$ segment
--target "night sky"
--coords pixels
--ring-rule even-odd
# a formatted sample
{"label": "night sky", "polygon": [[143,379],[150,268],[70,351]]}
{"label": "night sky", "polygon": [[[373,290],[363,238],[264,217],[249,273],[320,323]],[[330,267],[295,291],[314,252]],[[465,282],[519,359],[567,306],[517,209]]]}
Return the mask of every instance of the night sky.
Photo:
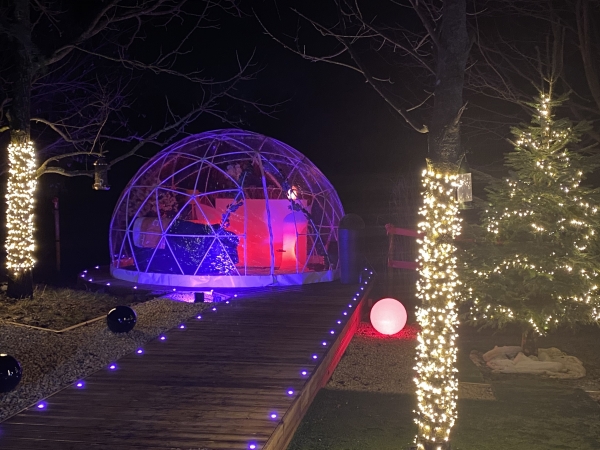
{"label": "night sky", "polygon": [[[244,60],[254,52],[256,79],[244,83],[241,94],[246,98],[279,105],[272,118],[232,106],[231,117],[244,121],[243,128],[279,139],[297,149],[313,161],[335,185],[347,212],[354,212],[363,216],[369,225],[383,226],[389,219],[391,192],[394,182],[401,177],[414,177],[424,165],[427,149],[426,135],[416,134],[364,81],[360,75],[343,68],[306,61],[284,49],[265,34],[250,13],[252,5],[265,23],[278,25],[279,16],[272,0],[245,2],[247,16],[242,18],[228,17],[222,19],[219,30],[208,30],[200,35],[189,58],[200,58],[207,74],[216,78],[227,76],[235,69],[236,56]],[[70,280],[76,272],[92,265],[108,263],[108,231],[112,210],[123,188],[146,159],[135,156],[113,168],[108,176],[112,189],[107,192],[92,191],[90,178],[66,178],[54,175],[44,176],[40,182],[37,208],[38,274],[41,279],[51,276],[54,263],[54,232],[51,199],[56,195],[60,198],[63,275]],[[143,77],[137,82],[140,101],[131,120],[142,129],[161,119],[152,105],[166,94],[173,105],[183,109],[194,93],[183,84],[166,77]],[[474,163],[499,162],[507,144],[497,137],[479,133],[463,142]],[[229,128],[229,124],[210,117],[203,117],[187,132],[196,133],[219,128]],[[158,46],[163,41],[174,37],[162,31],[150,36],[145,45]],[[393,86],[400,91],[411,88],[401,79]],[[479,152],[473,152],[481,145],[485,146],[485,155],[478,159]],[[113,156],[127,149],[114,146]],[[148,157],[160,149],[155,148],[144,154]],[[320,3],[314,3],[318,15]],[[319,41],[313,41],[318,50]],[[84,9],[76,14],[86,14]]]}

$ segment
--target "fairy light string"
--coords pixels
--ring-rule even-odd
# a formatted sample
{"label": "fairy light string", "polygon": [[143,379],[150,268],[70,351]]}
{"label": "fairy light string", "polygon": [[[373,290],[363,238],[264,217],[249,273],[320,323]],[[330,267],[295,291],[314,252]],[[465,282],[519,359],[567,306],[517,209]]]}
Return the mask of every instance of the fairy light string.
{"label": "fairy light string", "polygon": [[8,145],[9,169],[6,198],[7,205],[6,220],[7,231],[6,244],[7,255],[6,264],[9,273],[16,277],[32,269],[35,263],[34,256],[34,225],[33,221],[34,213],[34,195],[37,183],[36,178],[36,161],[33,143],[29,141],[13,142]]}
{"label": "fairy light string", "polygon": [[599,273],[600,263],[595,255],[600,254],[600,242],[598,238],[600,191],[581,184],[586,175],[598,167],[598,159],[570,149],[590,125],[584,122],[573,125],[568,119],[556,119],[552,111],[562,103],[561,99],[554,100],[548,95],[541,95],[530,126],[513,130],[515,149],[506,158],[511,175],[488,190],[489,205],[483,215],[485,237],[474,248],[466,252],[463,266],[464,295],[470,306],[468,319],[476,324],[500,327],[508,323],[519,323],[524,330],[530,329],[540,336],[562,324],[595,322],[600,319]]}
{"label": "fairy light string", "polygon": [[456,419],[456,406],[458,385],[456,363],[457,295],[458,276],[456,270],[457,260],[455,254],[454,238],[460,234],[461,228],[456,198],[457,178],[457,168],[450,164],[433,164],[428,161],[428,168],[422,173],[423,193],[423,205],[419,212],[423,219],[419,224],[419,231],[424,237],[418,240],[419,246],[419,278],[417,284],[417,295],[422,304],[417,310],[417,319],[421,329],[418,338],[416,365],[417,408],[415,421],[418,426],[417,444],[420,450],[427,444],[447,442]]}

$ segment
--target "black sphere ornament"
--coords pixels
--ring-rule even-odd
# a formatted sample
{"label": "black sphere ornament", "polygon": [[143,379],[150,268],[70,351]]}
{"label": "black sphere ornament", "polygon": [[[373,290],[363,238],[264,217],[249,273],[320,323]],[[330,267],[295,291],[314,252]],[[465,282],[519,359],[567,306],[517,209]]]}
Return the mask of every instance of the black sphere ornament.
{"label": "black sphere ornament", "polygon": [[110,310],[107,316],[107,325],[110,330],[115,333],[125,333],[131,331],[134,327],[137,321],[137,316],[134,310],[127,306],[118,306]]}
{"label": "black sphere ornament", "polygon": [[0,354],[0,393],[5,393],[14,389],[20,382],[22,375],[22,369],[18,361],[12,356],[5,354]]}

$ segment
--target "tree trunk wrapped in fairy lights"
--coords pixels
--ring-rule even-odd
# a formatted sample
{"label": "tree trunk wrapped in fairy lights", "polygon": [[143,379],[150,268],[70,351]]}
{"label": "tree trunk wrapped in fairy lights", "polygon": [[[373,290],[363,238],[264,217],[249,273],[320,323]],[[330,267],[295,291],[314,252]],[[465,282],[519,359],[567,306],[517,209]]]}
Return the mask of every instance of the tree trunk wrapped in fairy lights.
{"label": "tree trunk wrapped in fairy lights", "polygon": [[456,195],[459,156],[462,152],[461,145],[460,122],[465,106],[462,98],[466,60],[469,52],[469,42],[466,26],[466,2],[462,0],[448,0],[443,3],[443,16],[441,29],[437,37],[436,78],[434,93],[434,106],[429,126],[428,149],[432,160],[423,174],[424,202],[420,212],[424,216],[419,229],[425,235],[420,244],[419,256],[420,268],[417,289],[421,304],[417,312],[417,318],[421,328],[416,360],[416,379],[418,406],[415,420],[418,426],[417,443],[419,450],[450,450],[450,432],[456,419],[457,378],[455,337],[458,323],[455,288],[457,281],[453,237],[461,232]]}
{"label": "tree trunk wrapped in fairy lights", "polygon": [[455,366],[456,358],[456,328],[458,323],[456,308],[456,289],[457,281],[455,249],[453,240],[460,232],[460,220],[457,216],[458,204],[455,198],[456,182],[456,170],[453,165],[428,163],[429,167],[423,172],[424,203],[420,211],[423,220],[419,225],[420,232],[425,235],[419,242],[419,270],[420,276],[417,286],[417,294],[422,303],[417,312],[417,319],[422,328],[417,349],[417,390],[418,406],[416,422],[419,428],[418,441],[422,448],[443,448],[438,444],[447,442],[456,418],[456,401],[458,385]]}
{"label": "tree trunk wrapped in fairy lights", "polygon": [[33,297],[33,284],[32,271],[34,264],[33,210],[37,168],[33,144],[30,139],[30,117],[31,81],[35,66],[34,60],[37,55],[32,50],[30,12],[29,0],[19,0],[14,2],[13,20],[14,28],[22,38],[15,39],[16,61],[12,89],[12,102],[9,114],[10,134],[10,142],[8,146],[8,157],[9,161],[6,200],[7,204],[6,217],[7,234],[6,239],[6,264],[9,279],[7,291],[7,296],[15,298]]}

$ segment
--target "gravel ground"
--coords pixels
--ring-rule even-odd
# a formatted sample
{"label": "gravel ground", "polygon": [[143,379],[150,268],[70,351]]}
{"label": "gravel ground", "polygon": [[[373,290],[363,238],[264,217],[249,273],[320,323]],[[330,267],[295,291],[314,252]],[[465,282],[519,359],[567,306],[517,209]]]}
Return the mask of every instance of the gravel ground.
{"label": "gravel ground", "polygon": [[362,322],[328,384],[327,388],[347,390],[410,394],[414,393],[414,373],[413,369],[415,358],[416,338],[417,328],[413,326],[408,326],[395,336],[385,337],[375,332],[370,324]]}
{"label": "gravel ground", "polygon": [[104,320],[99,321],[61,334],[7,324],[0,320],[0,353],[8,353],[20,361],[23,369],[23,379],[14,391],[0,395],[0,421],[1,421],[81,378],[88,376],[113,361],[129,353],[150,340],[154,339],[161,333],[176,326],[208,306],[204,303],[193,304],[162,299],[156,299],[133,306],[138,316],[136,327],[131,332],[124,334],[115,334],[109,331]]}
{"label": "gravel ground", "polygon": [[2,285],[0,289],[0,321],[9,321],[49,329],[60,330],[95,318],[104,314],[117,305],[130,305],[147,299],[145,294],[130,295],[123,297],[119,297],[105,293],[41,285],[35,287],[33,299],[24,299],[16,300],[7,298],[5,293],[6,285]]}
{"label": "gravel ground", "polygon": [[[415,394],[415,385],[413,380],[415,376],[414,366],[418,329],[416,325],[409,325],[396,335],[386,337],[379,334],[367,323],[361,323],[355,335],[327,385],[328,389],[378,392],[382,393]],[[490,400],[495,400],[491,387],[487,384],[479,383],[461,383],[459,385],[459,398],[469,399]]]}

